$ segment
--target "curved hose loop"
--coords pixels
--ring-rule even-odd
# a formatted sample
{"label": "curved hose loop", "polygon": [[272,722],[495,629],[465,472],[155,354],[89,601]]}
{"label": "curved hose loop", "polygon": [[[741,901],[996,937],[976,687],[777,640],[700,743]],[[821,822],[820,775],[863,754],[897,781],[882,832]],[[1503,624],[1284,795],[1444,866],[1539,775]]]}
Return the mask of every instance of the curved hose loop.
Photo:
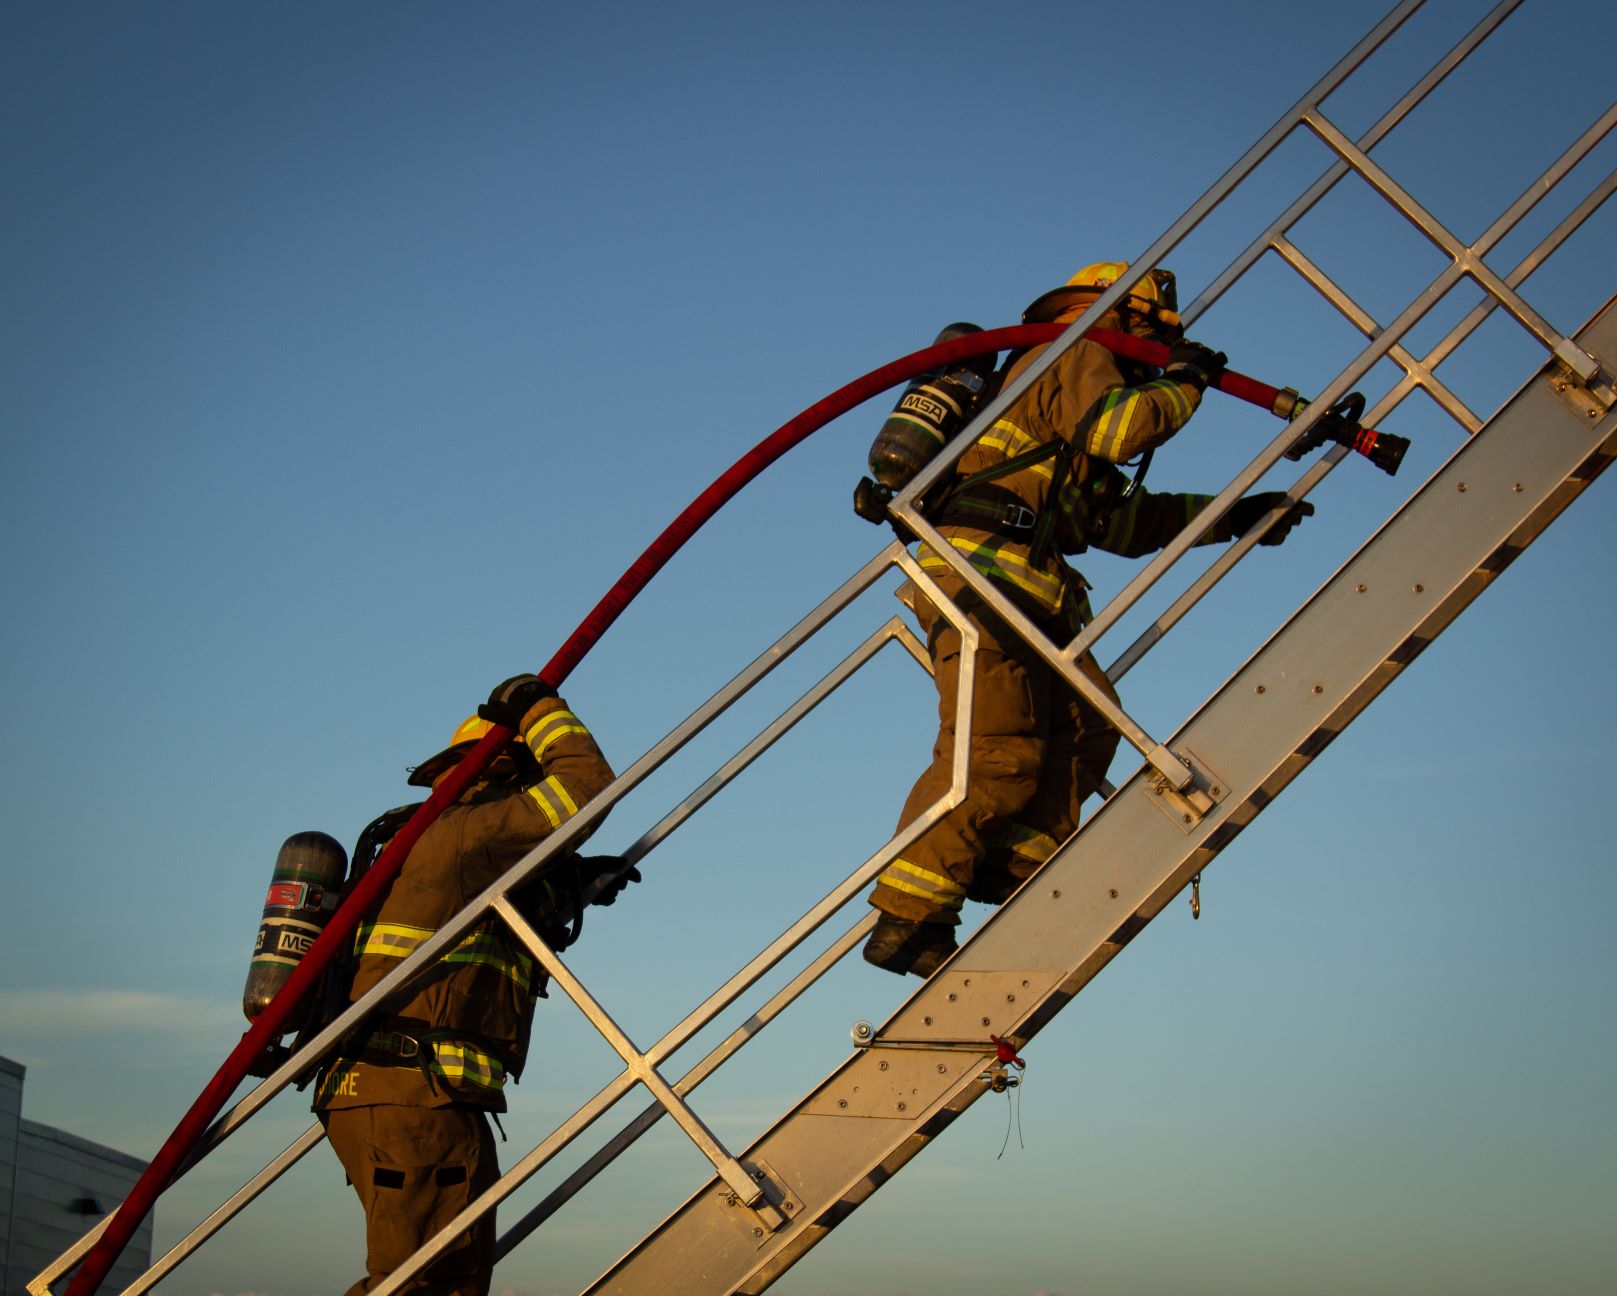
{"label": "curved hose loop", "polygon": [[[264,1012],[255,1020],[163,1144],[75,1273],[66,1296],[91,1296],[163,1191],[171,1184],[207,1128],[266,1047],[283,1033],[282,1027],[335,953],[350,940],[362,916],[377,902],[426,828],[471,785],[513,736],[512,730],[496,725],[437,783],[428,799],[404,825],[353,890]],[[787,451],[832,420],[884,390],[946,364],[972,356],[1044,343],[1064,331],[1060,325],[1021,325],[969,335],[911,353],[858,378],[798,414],[737,461],[683,510],[613,585],[539,673],[553,688],[559,686],[648,582],[719,508]]]}
{"label": "curved hose loop", "polygon": [[[153,1158],[74,1274],[66,1296],[92,1296],[159,1195],[173,1182],[210,1123],[264,1050],[283,1033],[282,1027],[338,950],[350,940],[362,916],[377,902],[426,828],[471,785],[513,736],[512,730],[496,725],[446,775],[378,857],[262,1014],[255,1020]],[[645,585],[724,504],[786,452],[826,424],[888,388],[954,362],[987,353],[1029,348],[1061,337],[1068,327],[1060,324],[1023,324],[966,335],[913,352],[855,379],[799,413],[739,459],[683,510],[626,570],[538,674],[557,689]],[[1160,367],[1167,363],[1168,346],[1112,330],[1093,327],[1084,336],[1120,355]],[[1272,412],[1280,390],[1228,370],[1219,378],[1219,390]],[[1373,447],[1376,434],[1364,428],[1357,438]]]}

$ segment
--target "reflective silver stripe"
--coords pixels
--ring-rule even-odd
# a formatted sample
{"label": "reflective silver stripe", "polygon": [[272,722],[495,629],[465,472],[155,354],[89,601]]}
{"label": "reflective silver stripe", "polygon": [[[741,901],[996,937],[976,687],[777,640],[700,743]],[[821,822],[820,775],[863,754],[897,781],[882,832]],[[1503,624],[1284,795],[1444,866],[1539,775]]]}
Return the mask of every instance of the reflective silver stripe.
{"label": "reflective silver stripe", "polygon": [[452,951],[443,957],[444,964],[478,964],[492,967],[511,979],[525,992],[530,990],[533,962],[527,955],[513,949],[510,944],[495,934],[486,932],[469,935]]}
{"label": "reflective silver stripe", "polygon": [[355,935],[354,952],[359,955],[369,954],[385,957],[404,958],[434,933],[435,929],[396,923],[369,922],[361,924]]}
{"label": "reflective silver stripe", "polygon": [[[530,989],[533,963],[526,955],[516,951],[493,932],[473,932],[462,939],[456,947],[443,956],[444,964],[480,964],[493,967],[510,978],[525,992]],[[362,925],[356,933],[355,954],[404,959],[434,933],[434,929],[421,928],[402,924],[372,923]]]}
{"label": "reflective silver stripe", "polygon": [[904,893],[936,901],[944,907],[957,910],[962,908],[966,893],[965,888],[943,875],[922,868],[902,858],[892,861],[878,878],[879,884]]}
{"label": "reflective silver stripe", "polygon": [[534,800],[553,828],[559,828],[564,821],[577,813],[578,807],[561,782],[555,776],[551,776],[526,790],[527,795]]}
{"label": "reflective silver stripe", "polygon": [[452,1041],[434,1041],[431,1046],[433,1056],[428,1064],[428,1068],[435,1076],[497,1090],[503,1086],[506,1072],[504,1066],[492,1055],[466,1044]]}

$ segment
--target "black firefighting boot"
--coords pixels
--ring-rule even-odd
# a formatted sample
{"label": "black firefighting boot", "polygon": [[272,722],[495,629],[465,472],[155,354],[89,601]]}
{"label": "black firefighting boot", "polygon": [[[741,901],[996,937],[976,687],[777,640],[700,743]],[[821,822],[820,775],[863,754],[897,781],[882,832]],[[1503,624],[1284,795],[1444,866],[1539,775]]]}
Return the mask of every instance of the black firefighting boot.
{"label": "black firefighting boot", "polygon": [[953,925],[937,923],[919,923],[905,920],[883,913],[863,948],[863,957],[869,963],[899,975],[911,973],[927,979],[956,948]]}

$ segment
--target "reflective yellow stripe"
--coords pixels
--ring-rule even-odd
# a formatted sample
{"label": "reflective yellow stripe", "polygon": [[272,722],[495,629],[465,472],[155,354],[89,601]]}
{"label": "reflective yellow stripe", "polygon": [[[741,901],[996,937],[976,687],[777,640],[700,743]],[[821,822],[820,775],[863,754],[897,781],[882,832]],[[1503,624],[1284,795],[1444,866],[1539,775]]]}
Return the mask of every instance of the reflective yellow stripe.
{"label": "reflective yellow stripe", "polygon": [[1099,415],[1086,438],[1085,451],[1114,463],[1127,456],[1124,449],[1126,439],[1142,400],[1140,392],[1119,388],[1107,393],[1100,403]]}
{"label": "reflective yellow stripe", "polygon": [[1012,824],[1000,834],[1002,845],[1012,853],[1039,863],[1047,861],[1057,848],[1058,843],[1050,834],[1019,824]]}
{"label": "reflective yellow stripe", "polygon": [[434,1041],[431,1046],[433,1056],[426,1065],[433,1075],[449,1080],[458,1081],[490,1089],[501,1089],[505,1078],[505,1068],[494,1056],[466,1044],[450,1041]]}
{"label": "reflective yellow stripe", "polygon": [[473,933],[442,959],[445,964],[478,964],[492,967],[511,979],[525,993],[531,988],[533,960],[493,933]]}
{"label": "reflective yellow stripe", "polygon": [[[493,967],[511,979],[526,993],[531,985],[533,962],[529,957],[515,950],[497,935],[487,932],[473,932],[442,958],[445,964],[480,964]],[[400,924],[368,923],[361,926],[356,933],[354,954],[405,959],[436,930]]]}
{"label": "reflective yellow stripe", "polygon": [[[989,431],[979,438],[977,446],[998,451],[1007,459],[1037,449],[1042,443],[1008,420],[1002,419],[997,421]],[[1053,467],[1048,459],[1018,470],[1037,474],[1048,480],[1053,480]],[[996,437],[995,433],[1007,434]]]}
{"label": "reflective yellow stripe", "polygon": [[1118,510],[1109,521],[1105,537],[1108,543],[1125,552],[1131,551],[1138,515],[1137,503],[1140,496],[1131,497],[1122,509]]}
{"label": "reflective yellow stripe", "polygon": [[946,908],[960,910],[966,894],[965,888],[945,876],[922,868],[902,858],[892,861],[878,878],[880,884],[901,892],[937,902]]}
{"label": "reflective yellow stripe", "polygon": [[1168,392],[1170,400],[1170,420],[1176,430],[1184,425],[1189,419],[1194,411],[1193,401],[1184,393],[1186,385],[1172,379],[1163,379],[1162,384],[1163,389]]}
{"label": "reflective yellow stripe", "polygon": [[545,751],[558,739],[569,734],[590,737],[590,732],[570,710],[561,709],[545,714],[525,735],[525,742],[534,756],[542,760]]}
{"label": "reflective yellow stripe", "polygon": [[526,790],[528,796],[534,800],[553,828],[559,828],[564,821],[577,813],[578,806],[561,782],[553,775]]}
{"label": "reflective yellow stripe", "polygon": [[392,923],[369,922],[361,924],[355,934],[354,951],[356,955],[371,955],[400,958],[406,957],[435,932],[435,929]]}
{"label": "reflective yellow stripe", "polygon": [[1193,411],[1193,404],[1179,381],[1165,378],[1153,381],[1138,389],[1117,388],[1107,393],[1100,402],[1098,415],[1085,440],[1084,449],[1088,453],[1115,463],[1131,457],[1137,447],[1130,443],[1129,435],[1143,407],[1150,403],[1152,395],[1160,395],[1166,403],[1164,417],[1170,431],[1176,431],[1187,422]]}
{"label": "reflective yellow stripe", "polygon": [[[988,577],[1009,583],[1024,591],[1053,612],[1059,610],[1062,602],[1064,585],[1059,573],[1041,571],[1033,567],[1024,557],[1008,547],[1002,547],[991,541],[979,541],[956,535],[949,535],[950,545],[965,554],[971,565]],[[949,570],[948,564],[930,548],[922,547],[916,555],[924,571],[945,572]]]}

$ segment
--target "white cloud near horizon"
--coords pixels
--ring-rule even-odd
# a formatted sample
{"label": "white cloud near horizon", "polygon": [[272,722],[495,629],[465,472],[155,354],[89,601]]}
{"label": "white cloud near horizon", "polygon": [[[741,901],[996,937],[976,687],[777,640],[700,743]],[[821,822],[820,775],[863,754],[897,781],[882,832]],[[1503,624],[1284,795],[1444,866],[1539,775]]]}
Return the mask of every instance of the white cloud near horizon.
{"label": "white cloud near horizon", "polygon": [[127,989],[67,989],[39,988],[0,993],[0,1034],[11,1035],[54,1036],[79,1032],[192,1033],[202,1029],[214,1033],[227,1026],[246,1027],[234,1005],[222,1001]]}

